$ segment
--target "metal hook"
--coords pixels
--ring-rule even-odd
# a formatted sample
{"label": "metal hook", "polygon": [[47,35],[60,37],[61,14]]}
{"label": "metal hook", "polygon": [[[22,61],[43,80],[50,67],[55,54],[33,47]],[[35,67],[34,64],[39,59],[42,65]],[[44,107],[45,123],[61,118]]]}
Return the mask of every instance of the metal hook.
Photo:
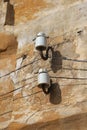
{"label": "metal hook", "polygon": [[43,60],[47,60],[48,58],[48,53],[50,49],[53,54],[53,48],[51,46],[47,46],[49,47],[46,49],[46,54],[44,55],[42,50],[40,51],[40,55]]}
{"label": "metal hook", "polygon": [[45,84],[42,84],[42,89],[43,91],[46,95],[49,94],[52,86],[52,80],[50,80],[50,87],[48,88],[45,87]]}

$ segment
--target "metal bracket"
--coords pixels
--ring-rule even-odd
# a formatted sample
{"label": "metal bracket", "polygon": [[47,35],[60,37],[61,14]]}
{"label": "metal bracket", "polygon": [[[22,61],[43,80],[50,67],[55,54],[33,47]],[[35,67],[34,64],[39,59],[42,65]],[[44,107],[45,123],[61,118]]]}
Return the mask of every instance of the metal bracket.
{"label": "metal bracket", "polygon": [[40,55],[43,60],[47,60],[48,58],[48,54],[50,49],[52,53],[53,52],[53,48],[51,46],[48,46],[47,50],[46,48],[46,54],[44,56],[43,51],[40,51]]}
{"label": "metal bracket", "polygon": [[52,80],[50,80],[50,87],[48,88],[47,89],[43,83],[42,88],[42,89],[45,94],[48,95],[50,92],[52,85]]}

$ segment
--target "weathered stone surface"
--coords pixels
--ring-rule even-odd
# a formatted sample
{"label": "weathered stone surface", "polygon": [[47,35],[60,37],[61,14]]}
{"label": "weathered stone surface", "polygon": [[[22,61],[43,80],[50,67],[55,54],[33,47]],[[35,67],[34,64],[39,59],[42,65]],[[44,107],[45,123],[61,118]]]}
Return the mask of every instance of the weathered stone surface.
{"label": "weathered stone surface", "polygon": [[5,20],[7,8],[7,3],[3,3],[1,0],[0,5],[0,31],[2,26],[3,28],[4,23],[5,25]]}
{"label": "weathered stone surface", "polygon": [[[1,3],[12,5],[14,10],[14,17],[10,17],[10,10],[8,11],[6,20],[7,20],[6,24],[3,27],[3,22],[1,22],[2,26],[3,34],[1,31],[0,36],[0,90],[0,129],[9,130],[30,130],[46,130],[52,129],[59,130],[87,130],[87,72],[87,55],[86,51],[87,45],[86,46],[87,38],[87,0],[71,0],[67,1],[63,0],[53,0],[55,1],[47,0],[42,1],[20,0],[8,0]],[[53,53],[49,52],[49,57],[47,61],[43,61],[40,56],[38,52],[34,49],[34,45],[32,40],[40,30],[49,35],[48,44],[53,47]],[[47,69],[52,80],[52,86],[49,95],[45,95],[41,89],[37,87],[37,82],[38,70],[41,68],[47,68]],[[13,19],[13,24],[9,24],[10,21],[11,23]],[[4,7],[1,4],[2,10]],[[11,35],[7,35],[8,32]],[[1,17],[4,18],[4,15]]]}
{"label": "weathered stone surface", "polygon": [[[16,56],[17,46],[17,42],[15,36],[11,34],[1,33],[0,34],[0,129],[2,129],[4,125],[4,128],[5,126],[6,128],[9,123],[12,117],[13,105],[13,93],[11,93],[14,89],[14,84],[10,76],[10,74],[13,70],[14,71],[16,64]],[[2,123],[4,122],[5,124]]]}
{"label": "weathered stone surface", "polygon": [[22,124],[12,123],[9,128],[5,129],[6,130],[10,130],[14,128],[14,130],[16,129],[17,130],[21,129],[22,130],[37,130],[35,129],[41,130],[45,130],[43,129],[48,130],[54,130],[52,129],[59,130],[69,130],[67,129],[74,130],[86,130],[87,126],[87,122],[86,124],[87,118],[87,114],[85,113],[82,114],[74,115],[65,119],[56,120],[44,123],[44,122],[32,125],[28,125]]}
{"label": "weathered stone surface", "polygon": [[[3,33],[0,33],[0,43],[1,41],[0,48],[0,54],[3,50],[4,52],[7,48],[12,47],[15,49],[17,49],[17,41],[14,35],[7,34]],[[9,48],[9,50],[10,50],[10,49]]]}

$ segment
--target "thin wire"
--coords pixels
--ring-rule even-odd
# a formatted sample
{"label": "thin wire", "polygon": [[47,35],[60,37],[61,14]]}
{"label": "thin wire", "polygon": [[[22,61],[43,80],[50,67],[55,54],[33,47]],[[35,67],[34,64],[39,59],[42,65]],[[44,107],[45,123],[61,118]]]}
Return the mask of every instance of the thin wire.
{"label": "thin wire", "polygon": [[[0,101],[7,100],[7,98],[11,98],[13,96],[10,95],[8,96],[7,96],[0,98]],[[35,86],[32,88],[28,90],[31,90],[35,88],[37,87]],[[22,96],[22,97],[18,97],[17,99],[21,98],[24,97],[25,97],[27,96]],[[16,100],[16,99],[12,99],[14,100],[12,101]],[[23,85],[22,89],[24,87]],[[11,93],[12,93],[12,92],[11,91]],[[6,95],[7,95],[7,94],[6,93]],[[31,93],[31,95],[32,95],[32,94]]]}
{"label": "thin wire", "polygon": [[[0,95],[0,97],[7,95],[16,91],[22,88],[26,87],[26,85],[28,85],[32,83],[31,81],[30,83],[29,83],[18,88],[12,90],[6,93]],[[32,81],[34,82],[38,81],[36,80]]]}
{"label": "thin wire", "polygon": [[[17,71],[28,66],[29,65],[33,64],[33,63],[38,61],[42,58],[38,59],[27,64],[22,66],[22,67],[19,68],[8,73],[0,77],[1,78],[2,78],[11,74],[12,73]],[[82,60],[72,59],[65,57],[64,57],[60,58],[60,59],[72,61],[77,62],[83,62],[87,63],[87,60]]]}
{"label": "thin wire", "polygon": [[[23,68],[27,67],[29,65],[33,64],[35,62],[41,59],[41,58],[31,62],[25,65],[21,66],[20,68],[17,69],[12,71],[2,76],[0,78],[3,78],[3,77],[10,75],[11,73],[15,72]],[[66,57],[62,57],[63,60],[70,60],[70,61],[75,61],[75,62],[87,62],[87,60],[76,60],[76,59],[71,59]],[[53,77],[52,78],[64,78],[64,79],[79,79],[79,80],[87,80],[87,78]],[[22,88],[23,86],[13,90],[5,94],[8,94],[18,90],[18,89]],[[58,46],[63,45],[65,42],[62,43],[59,43],[52,46],[55,46],[58,45]],[[27,79],[24,79],[22,81],[28,80]],[[17,82],[16,84],[18,84],[18,83],[21,82],[21,81]],[[54,37],[55,39],[57,36]],[[1,95],[0,96],[3,96],[3,94]],[[31,78],[28,78],[28,79],[31,79]],[[83,69],[82,69],[83,70]],[[33,78],[33,77],[32,77]]]}
{"label": "thin wire", "polygon": [[87,78],[79,78],[67,77],[62,77],[54,76],[50,76],[50,78],[55,78],[64,79],[68,79],[81,80],[87,80]]}
{"label": "thin wire", "polygon": [[61,69],[67,70],[71,70],[82,71],[87,71],[87,69],[79,68],[74,68],[70,67],[72,68],[63,68]]}
{"label": "thin wire", "polygon": [[15,83],[14,85],[16,85],[22,82],[24,82],[28,80],[36,77],[36,73],[35,76],[31,76],[33,77],[23,79]]}
{"label": "thin wire", "polygon": [[87,63],[87,60],[81,60],[73,59],[65,57],[62,57],[63,60],[67,60],[77,62],[82,62],[83,64],[83,62]]}
{"label": "thin wire", "polygon": [[[59,79],[87,80],[87,78],[79,78],[77,77],[77,78],[73,78],[73,77],[58,77],[58,76],[50,76],[50,78],[58,78]],[[26,85],[29,85],[30,83],[10,91],[4,94],[0,95],[0,97],[2,97],[2,98],[0,98],[1,100],[2,98],[6,98],[1,96],[3,96],[10,94],[10,93],[13,93],[14,91],[17,91],[19,89],[23,88],[23,87],[26,87]],[[34,82],[38,80],[34,80]],[[32,83],[32,82],[31,82]]]}
{"label": "thin wire", "polygon": [[[73,77],[53,77],[53,76],[50,76],[50,78],[61,78],[61,79],[87,80],[87,78],[73,78]],[[14,91],[17,91],[19,89],[23,88],[23,87],[26,87],[26,85],[29,85],[27,84],[18,88],[15,89],[3,94],[2,94],[0,96],[8,95],[8,94],[13,93]],[[34,78],[34,77],[31,77],[26,79],[23,79],[24,80],[18,81],[17,83],[15,83],[15,85],[28,80]],[[72,70],[76,68],[72,68],[72,69],[70,68],[70,70]],[[35,80],[33,82],[37,81],[37,80]],[[52,71],[52,70],[49,70],[49,71]],[[66,68],[64,68],[65,70]],[[76,69],[77,71],[78,69]],[[69,68],[68,69],[69,69]],[[82,69],[83,70],[83,69]],[[36,76],[35,76],[36,77]],[[30,82],[31,83],[31,82]]]}
{"label": "thin wire", "polygon": [[[41,93],[43,91],[38,91],[34,93],[32,93],[32,94],[21,97],[14,99],[13,100],[13,101],[17,100],[21,98],[29,97],[36,94]],[[1,114],[0,115],[1,116],[3,116],[4,115],[12,112],[12,110]]]}
{"label": "thin wire", "polygon": [[[0,76],[0,78],[2,78],[11,74],[12,73],[22,69],[23,68],[24,68],[34,63],[35,62],[39,61],[41,58],[38,59],[34,61],[32,61],[29,63],[24,65],[19,68],[8,73],[4,75]],[[65,57],[59,57],[63,60],[67,60],[77,62],[86,62],[87,64],[87,60],[81,60],[73,59]],[[52,46],[54,46],[58,45],[59,46],[65,44],[65,42],[61,42],[63,43],[59,43]]]}
{"label": "thin wire", "polygon": [[11,74],[12,73],[17,71],[28,66],[29,65],[30,65],[39,60],[41,59],[37,59],[37,60],[31,62],[25,65],[24,65],[21,67],[8,73],[0,77],[1,78],[5,77]]}
{"label": "thin wire", "polygon": [[[78,69],[76,68],[68,67],[70,68],[65,68],[65,65],[64,67],[61,65],[54,65],[54,67],[58,66],[56,67],[62,67],[61,70],[63,69],[66,70],[70,70],[83,71],[87,71],[87,69],[79,68]],[[23,79],[15,83],[16,84],[20,84],[18,83],[23,82],[27,80],[31,79],[35,77],[36,77],[38,76],[34,76],[26,79]],[[46,69],[48,69],[48,72],[52,71],[50,67]],[[35,75],[39,74],[38,73],[38,72],[34,74]],[[66,67],[67,67],[67,66],[66,65]]]}
{"label": "thin wire", "polygon": [[40,91],[38,91],[34,93],[24,96],[23,96],[13,99],[13,101],[23,98],[30,97],[31,96],[42,92],[42,90]]}
{"label": "thin wire", "polygon": [[[78,83],[74,84],[76,83],[72,84],[69,85],[71,86],[83,86],[81,85],[85,86],[86,85],[87,87],[87,83],[80,83],[82,84]],[[67,84],[59,84],[59,86],[67,86]]]}
{"label": "thin wire", "polygon": [[[0,77],[0,78],[3,78],[4,77],[10,75],[11,73],[15,72],[23,68],[27,67],[29,65],[33,64],[35,62],[41,59],[39,59],[35,61],[33,61],[15,70],[14,70]],[[79,80],[87,80],[87,78],[58,77],[56,76],[56,77],[51,76],[51,78],[64,78],[64,79],[75,79],[76,80],[79,79]],[[63,57],[64,60],[76,61],[75,62],[87,62],[87,60],[76,60],[76,59],[70,59],[70,58]],[[7,93],[5,93],[5,95],[9,94],[9,93],[13,93],[14,91],[17,91],[18,89],[23,88],[24,86],[18,88],[11,91]],[[33,94],[22,97],[19,97],[19,98],[24,98],[28,96],[32,96]],[[4,113],[4,114],[6,114],[13,111],[6,112],[6,113]],[[3,115],[3,113],[2,114],[0,114],[1,117]],[[18,84],[19,82],[15,83]],[[31,79],[31,78],[28,78],[28,79]],[[3,96],[3,95],[0,95],[0,96]],[[58,45],[57,43],[56,45]],[[24,81],[24,79],[22,81]],[[37,91],[36,93],[38,93]],[[17,100],[17,99],[14,99]],[[57,36],[56,36],[57,37]],[[83,69],[82,69],[83,70]],[[33,78],[33,77],[32,77]],[[26,85],[25,85],[26,86]]]}

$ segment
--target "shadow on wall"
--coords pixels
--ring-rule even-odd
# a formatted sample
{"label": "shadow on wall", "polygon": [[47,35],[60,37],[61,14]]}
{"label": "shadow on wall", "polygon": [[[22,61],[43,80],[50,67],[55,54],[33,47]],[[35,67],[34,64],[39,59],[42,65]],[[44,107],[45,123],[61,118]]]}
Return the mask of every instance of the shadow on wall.
{"label": "shadow on wall", "polygon": [[62,68],[62,56],[59,51],[54,51],[53,49],[52,54],[51,67],[53,72],[55,73]]}
{"label": "shadow on wall", "polygon": [[[62,101],[61,92],[60,88],[58,83],[52,83],[52,85],[50,89],[50,102],[53,104],[58,104]],[[54,51],[52,48],[52,54],[51,67],[52,71],[55,73],[62,68],[62,56],[59,51]]]}
{"label": "shadow on wall", "polygon": [[50,89],[50,102],[53,104],[59,104],[61,101],[62,100],[61,95],[61,91],[59,87],[59,84],[57,83],[52,83],[52,85]]}
{"label": "shadow on wall", "polygon": [[11,3],[10,5],[9,0],[4,0],[4,2],[8,2],[7,4],[7,10],[6,14],[5,23],[4,25],[14,25],[14,16],[15,14],[14,7]]}

